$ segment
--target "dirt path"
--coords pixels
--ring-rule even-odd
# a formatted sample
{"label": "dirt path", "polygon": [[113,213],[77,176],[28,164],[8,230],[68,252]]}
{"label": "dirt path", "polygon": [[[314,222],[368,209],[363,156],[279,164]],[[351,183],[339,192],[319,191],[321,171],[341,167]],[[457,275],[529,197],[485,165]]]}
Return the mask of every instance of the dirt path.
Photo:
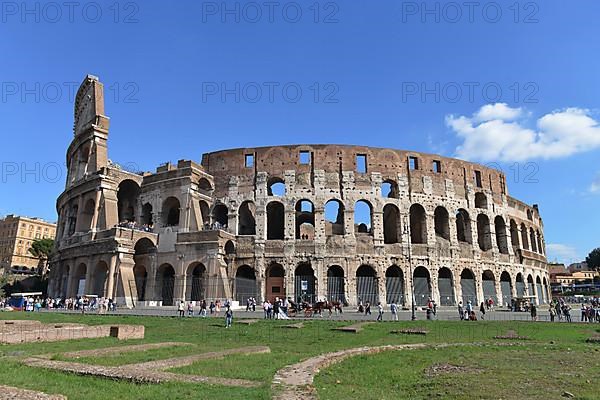
{"label": "dirt path", "polygon": [[14,399],[23,400],[66,400],[67,397],[60,395],[51,395],[41,392],[17,388],[8,386],[0,385],[0,400],[16,400]]}

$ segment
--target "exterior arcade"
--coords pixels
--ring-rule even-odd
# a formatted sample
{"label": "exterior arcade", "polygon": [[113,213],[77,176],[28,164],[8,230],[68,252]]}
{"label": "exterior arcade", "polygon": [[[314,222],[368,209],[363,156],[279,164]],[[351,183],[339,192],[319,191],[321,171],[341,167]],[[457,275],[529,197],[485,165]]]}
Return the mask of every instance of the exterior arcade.
{"label": "exterior arcade", "polygon": [[200,165],[190,160],[160,166],[154,173],[135,174],[122,169],[108,160],[109,118],[104,114],[103,86],[96,77],[87,76],[76,95],[74,138],[67,152],[68,176],[65,190],[57,200],[58,222],[55,256],[52,261],[49,295],[70,297],[89,293],[109,297],[128,307],[171,305],[180,300],[193,301],[229,298],[243,303],[250,295],[259,300],[276,297],[340,300],[352,305],[366,301],[410,305],[413,287],[417,305],[426,303],[430,296],[442,305],[493,298],[497,304],[507,304],[515,296],[535,296],[537,303],[549,302],[549,283],[542,220],[537,206],[524,204],[508,195],[505,176],[497,170],[464,161],[417,152],[344,145],[301,145],[235,149],[204,154]]}

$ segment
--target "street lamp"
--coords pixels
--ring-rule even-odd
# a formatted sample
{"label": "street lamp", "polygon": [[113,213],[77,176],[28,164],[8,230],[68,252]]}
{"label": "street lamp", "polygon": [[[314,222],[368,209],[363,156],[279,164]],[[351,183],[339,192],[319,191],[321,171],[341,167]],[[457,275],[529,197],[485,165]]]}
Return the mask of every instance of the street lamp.
{"label": "street lamp", "polygon": [[403,234],[407,236],[408,240],[408,260],[410,277],[411,293],[411,320],[414,321],[416,320],[415,307],[415,301],[414,280],[412,268],[412,254],[411,241],[410,222],[410,218],[407,216],[405,216],[405,220],[403,226]]}

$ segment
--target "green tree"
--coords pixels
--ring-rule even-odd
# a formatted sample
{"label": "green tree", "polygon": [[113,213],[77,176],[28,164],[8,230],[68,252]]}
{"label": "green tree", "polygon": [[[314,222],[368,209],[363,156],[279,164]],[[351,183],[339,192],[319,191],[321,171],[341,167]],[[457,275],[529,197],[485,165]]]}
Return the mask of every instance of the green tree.
{"label": "green tree", "polygon": [[586,258],[586,262],[588,266],[588,268],[596,270],[600,270],[600,248],[595,248],[597,249],[592,250]]}
{"label": "green tree", "polygon": [[46,238],[44,239],[39,239],[33,241],[30,249],[28,250],[30,254],[39,259],[38,274],[44,278],[47,272],[47,267],[48,261],[51,256],[52,252],[54,248],[54,240]]}

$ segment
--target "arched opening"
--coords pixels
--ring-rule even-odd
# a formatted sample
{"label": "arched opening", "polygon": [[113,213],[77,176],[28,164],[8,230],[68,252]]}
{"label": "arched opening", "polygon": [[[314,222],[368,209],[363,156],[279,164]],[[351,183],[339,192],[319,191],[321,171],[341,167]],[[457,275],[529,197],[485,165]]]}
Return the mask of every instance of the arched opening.
{"label": "arched opening", "polygon": [[272,263],[269,267],[266,272],[266,298],[270,301],[274,301],[276,297],[285,298],[286,294],[284,282],[285,271],[281,265],[276,263]]}
{"label": "arched opening", "polygon": [[528,275],[527,280],[527,295],[535,298],[536,293],[535,291],[535,287],[533,277],[530,275]]}
{"label": "arched opening", "polygon": [[223,203],[219,203],[214,206],[212,213],[213,224],[215,229],[226,229],[228,224],[228,209]]}
{"label": "arched opening", "polygon": [[205,194],[212,191],[213,189],[212,185],[208,179],[204,178],[200,178],[200,179],[198,182],[198,189],[201,191],[205,192]]}
{"label": "arched opening", "polygon": [[160,291],[160,297],[162,301],[162,306],[174,306],[174,295],[175,273],[174,268],[169,264],[163,264],[157,271],[156,281],[157,283],[157,287]]}
{"label": "arched opening", "polygon": [[493,300],[494,304],[498,304],[498,300],[496,291],[496,287],[495,276],[491,270],[485,270],[482,274],[482,285],[483,291],[484,301],[491,299]]}
{"label": "arched opening", "polygon": [[162,210],[163,222],[163,226],[168,227],[175,227],[179,226],[180,218],[180,204],[179,200],[175,197],[168,197],[163,203]]}
{"label": "arched opening", "polygon": [[131,180],[128,179],[121,182],[118,189],[117,197],[119,222],[134,222],[136,217],[136,208],[139,200],[140,188],[138,184]]}
{"label": "arched opening", "polygon": [[478,304],[477,302],[477,294],[476,290],[475,277],[473,273],[470,269],[465,268],[461,273],[461,282],[462,296],[462,300],[465,305],[470,301],[474,306]]}
{"label": "arched opening", "polygon": [[415,305],[420,306],[425,306],[428,302],[431,297],[431,281],[429,272],[424,266],[419,266],[414,270],[413,275],[413,282],[414,289]]}
{"label": "arched opening", "polygon": [[398,198],[399,196],[399,192],[397,183],[394,180],[388,179],[384,181],[383,182],[381,186],[381,193],[382,197],[387,198]]}
{"label": "arched opening", "polygon": [[239,209],[238,216],[238,235],[256,235],[256,222],[255,217],[256,209],[255,204],[251,201],[244,201],[241,205]]}
{"label": "arched opening", "polygon": [[84,207],[82,212],[79,231],[83,232],[87,232],[93,228],[92,224],[95,212],[95,201],[92,199],[88,199]]}
{"label": "arched opening", "polygon": [[533,220],[533,215],[531,210],[529,208],[526,213],[527,213],[527,219],[531,221]]}
{"label": "arched opening", "polygon": [[226,255],[234,255],[236,251],[234,243],[230,240],[229,240],[225,243],[224,250]]}
{"label": "arched opening", "polygon": [[355,203],[354,216],[355,233],[372,234],[372,207],[370,203],[364,200],[360,200]]}
{"label": "arched opening", "polygon": [[442,241],[448,242],[450,239],[449,214],[447,210],[441,206],[437,206],[434,212],[434,222],[436,238],[438,241]]}
{"label": "arched opening", "polygon": [[392,204],[386,204],[383,209],[384,240],[384,244],[392,244],[400,242],[401,227],[400,218],[400,213],[398,207]]}
{"label": "arched opening", "polygon": [[529,229],[530,235],[531,251],[533,252],[537,252],[537,248],[535,232],[532,227]]}
{"label": "arched opening", "polygon": [[467,243],[472,244],[472,240],[471,223],[470,217],[467,211],[463,209],[458,209],[456,216],[456,220],[457,238],[459,242]]}
{"label": "arched opening", "polygon": [[206,299],[206,291],[208,284],[207,268],[201,263],[192,263],[188,268],[187,273],[187,277],[188,283],[186,297],[191,301],[200,301]]}
{"label": "arched opening", "polygon": [[516,287],[515,285],[517,297],[521,298],[525,296],[525,285],[522,274],[518,273],[516,277]]}
{"label": "arched opening", "polygon": [[455,304],[455,299],[454,288],[453,284],[452,273],[450,269],[446,267],[442,267],[438,272],[438,284],[440,299],[440,305],[445,306],[451,306]]}
{"label": "arched opening", "polygon": [[147,271],[145,267],[136,263],[133,269],[135,283],[136,285],[136,293],[138,301],[145,301],[145,297],[146,285],[148,275]]}
{"label": "arched opening", "polygon": [[62,272],[62,273],[58,274],[58,282],[59,286],[57,292],[58,292],[60,297],[67,297],[70,295],[67,293],[68,285],[68,281],[70,273],[70,266],[66,265],[65,265],[61,268]]}
{"label": "arched opening", "polygon": [[537,304],[544,304],[545,302],[544,296],[543,295],[543,291],[542,282],[539,276],[537,276],[536,279],[536,294]]}
{"label": "arched opening", "polygon": [[268,180],[268,196],[277,196],[281,197],[285,196],[286,192],[286,188],[285,183],[283,179],[276,177],[274,177]]}
{"label": "arched opening", "polygon": [[539,230],[536,231],[537,245],[538,253],[543,254],[544,254],[544,251],[542,243],[541,236]]}
{"label": "arched opening", "polygon": [[345,295],[345,284],[344,273],[343,268],[337,265],[333,265],[328,268],[327,275],[327,299],[330,301],[338,301],[344,303],[346,302]]}
{"label": "arched opening", "polygon": [[266,209],[267,211],[267,240],[284,240],[285,224],[285,216],[284,205],[277,201],[273,201],[268,204]]}
{"label": "arched opening", "polygon": [[148,227],[150,228],[153,227],[154,222],[153,219],[153,208],[151,204],[147,203],[142,206],[142,223]]}
{"label": "arched opening", "polygon": [[521,233],[521,240],[522,248],[526,250],[529,250],[528,232],[527,228],[523,222],[520,227]]}
{"label": "arched opening", "polygon": [[257,297],[257,282],[255,270],[251,267],[247,265],[243,265],[238,268],[236,272],[235,285],[235,298],[239,303],[240,305],[245,304],[248,299],[252,297],[255,298]]}
{"label": "arched opening", "polygon": [[81,296],[85,294],[86,282],[87,267],[86,264],[81,263],[75,271],[73,275],[72,288],[72,292],[71,297],[77,296]]}
{"label": "arched opening", "polygon": [[503,271],[500,277],[500,284],[502,295],[502,303],[505,305],[510,305],[512,297],[512,286],[510,274],[506,271]]}
{"label": "arched opening", "polygon": [[344,207],[342,202],[336,199],[330,200],[325,204],[325,220],[326,224],[325,229],[327,236],[336,235],[345,235],[344,220]]}
{"label": "arched opening", "polygon": [[481,192],[477,192],[475,195],[475,208],[485,209],[489,208],[487,206],[487,198],[485,194]]}
{"label": "arched opening", "polygon": [[77,224],[78,215],[79,209],[77,204],[71,206],[70,213],[68,219],[68,235],[70,236],[74,234],[76,230]]}
{"label": "arched opening", "polygon": [[296,268],[294,277],[295,299],[299,301],[299,302],[306,301],[310,303],[314,303],[316,299],[316,279],[314,275],[314,271],[310,263],[302,263]]}
{"label": "arched opening", "polygon": [[520,245],[519,238],[519,230],[517,225],[515,221],[511,219],[510,222],[510,227],[511,243],[514,250],[518,249]]}
{"label": "arched opening", "polygon": [[307,240],[313,240],[314,238],[315,225],[314,206],[312,202],[308,200],[301,200],[296,203],[295,210],[295,235],[296,239]]}
{"label": "arched opening", "polygon": [[478,214],[477,219],[478,241],[479,246],[482,251],[486,251],[490,250],[492,246],[491,243],[491,235],[489,218],[484,214]]}
{"label": "arched opening", "polygon": [[379,299],[377,279],[375,270],[370,265],[362,265],[357,269],[356,276],[356,281],[357,303],[361,302],[365,305],[367,301],[371,304],[377,304]]}
{"label": "arched opening", "polygon": [[90,294],[96,295],[99,297],[103,297],[106,292],[106,288],[108,273],[108,265],[104,261],[100,261],[96,266],[94,270],[92,278],[91,293],[87,293]]}
{"label": "arched opening", "polygon": [[404,294],[404,279],[402,270],[396,265],[391,265],[386,271],[386,303],[390,304],[394,303],[398,305],[402,305],[405,303]]}
{"label": "arched opening", "polygon": [[411,242],[413,244],[427,244],[427,228],[426,213],[424,208],[419,204],[413,204],[410,208],[409,212],[410,214],[410,220]]}
{"label": "arched opening", "polygon": [[199,201],[199,206],[201,217],[201,219],[204,229],[207,230],[210,228],[210,209],[209,205],[206,201],[202,200]]}
{"label": "arched opening", "polygon": [[502,254],[508,254],[508,244],[506,228],[506,224],[502,216],[496,216],[495,221],[494,219],[496,240],[499,251]]}

